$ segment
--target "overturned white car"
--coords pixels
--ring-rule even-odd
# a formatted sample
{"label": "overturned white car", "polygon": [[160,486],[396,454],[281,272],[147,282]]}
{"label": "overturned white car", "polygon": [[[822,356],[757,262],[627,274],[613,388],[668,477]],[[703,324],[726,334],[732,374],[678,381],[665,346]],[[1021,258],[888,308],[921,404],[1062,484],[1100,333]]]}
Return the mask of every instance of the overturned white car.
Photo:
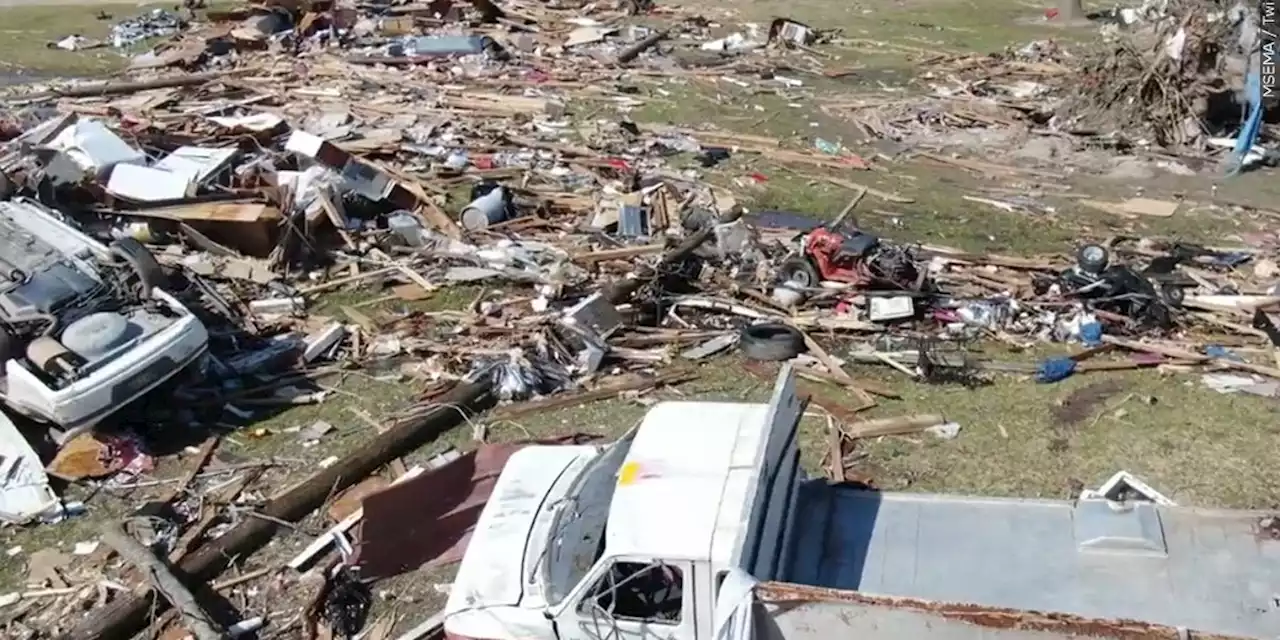
{"label": "overturned white car", "polygon": [[0,395],[9,410],[56,426],[64,435],[87,428],[179,372],[207,349],[208,333],[199,319],[179,301],[163,289],[164,271],[145,247],[130,238],[103,245],[62,221],[57,214],[28,199],[0,202]]}

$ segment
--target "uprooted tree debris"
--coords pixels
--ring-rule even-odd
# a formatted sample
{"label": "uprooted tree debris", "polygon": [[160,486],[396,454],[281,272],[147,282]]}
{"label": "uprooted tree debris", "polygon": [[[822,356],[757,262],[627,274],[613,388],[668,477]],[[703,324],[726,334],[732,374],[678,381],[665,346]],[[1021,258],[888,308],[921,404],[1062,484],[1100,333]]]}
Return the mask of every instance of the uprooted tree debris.
{"label": "uprooted tree debris", "polygon": [[[1206,160],[1223,161],[1236,149],[1238,163],[1249,166],[1275,162],[1273,148],[1280,133],[1256,92],[1259,69],[1259,15],[1251,4],[1208,0],[1153,0],[1098,16],[1096,23],[1105,35],[1102,43],[1070,46],[1054,40],[1035,41],[986,55],[933,55],[924,60],[926,71],[915,81],[929,88],[930,98],[887,98],[883,95],[843,96],[827,101],[827,111],[855,120],[872,135],[915,147],[993,151],[1026,149],[1015,153],[1044,165],[1020,173],[1041,178],[1070,174],[1107,175],[1108,165],[1154,159],[1178,163],[1170,172],[1186,176],[1202,171]],[[1000,166],[1009,173],[1018,169]]]}
{"label": "uprooted tree debris", "polygon": [[1136,37],[1117,40],[1114,46],[1085,60],[1077,74],[1076,99],[1068,102],[1062,112],[1076,127],[1104,131],[1119,131],[1134,137],[1147,137],[1160,146],[1172,149],[1188,149],[1202,147],[1207,136],[1226,134],[1237,124],[1241,109],[1226,106],[1242,101],[1249,44],[1242,42],[1252,26],[1243,11],[1234,16],[1228,6],[1214,6],[1201,1],[1164,2],[1167,13]]}
{"label": "uprooted tree debris", "polygon": [[[890,384],[849,373],[850,364],[881,367],[913,383],[966,385],[1048,383],[1092,371],[1150,368],[1204,372],[1207,386],[1273,397],[1280,395],[1280,368],[1258,361],[1279,343],[1276,247],[1219,246],[1116,237],[1034,258],[968,253],[947,246],[890,239],[860,225],[860,211],[912,199],[825,172],[867,170],[873,162],[837,144],[799,150],[770,137],[596,117],[639,107],[670,78],[797,86],[788,73],[826,74],[812,51],[837,36],[787,19],[716,40],[693,12],[631,2],[562,9],[544,3],[442,2],[356,8],[337,3],[275,3],[211,10],[191,21],[153,15],[117,33],[123,43],[156,28],[174,36],[135,61],[129,79],[15,89],[6,98],[0,215],[0,352],[5,408],[1,518],[12,525],[49,526],[96,511],[95,496],[152,497],[107,538],[125,564],[88,541],[74,552],[31,556],[30,588],[3,596],[7,622],[71,638],[127,637],[146,626],[187,625],[202,638],[257,629],[288,634],[345,615],[334,600],[367,601],[348,569],[364,509],[455,462],[457,455],[410,468],[403,457],[444,432],[468,422],[481,443],[492,424],[696,379],[701,363],[738,358],[755,378],[772,378],[769,362],[794,361],[808,402],[844,427],[832,429],[829,475],[845,482],[849,440],[926,431],[953,438],[961,427],[934,413],[862,421],[857,414],[899,394]],[[1182,19],[1183,57],[1154,63],[1138,48],[1069,73],[1059,59],[1010,59],[1005,73],[1094,76],[1080,96],[1109,117],[1148,124],[1160,144],[1190,144],[1186,127],[1220,85],[1199,89],[1227,32],[1200,19]],[[330,402],[350,375],[413,386],[416,402],[388,419],[352,412],[375,430],[350,452],[321,461],[285,456],[245,461],[223,453],[223,440],[262,437],[254,423],[290,407]],[[1049,114],[1004,94],[992,103],[958,99],[992,92],[990,79],[974,82],[926,116],[904,102],[828,104],[880,137],[909,142],[916,126],[993,126]],[[840,212],[751,211],[748,191],[762,176],[727,184],[669,162],[681,154],[708,168],[734,156],[758,157],[849,190],[849,204]],[[333,527],[291,561],[220,579],[222,573],[328,504]],[[310,606],[281,610],[267,595],[235,629],[217,628],[199,601],[247,585],[283,599],[291,590],[322,594]],[[984,340],[1023,350],[1045,341],[1072,344],[1072,354],[1035,363],[1005,361],[983,353]],[[196,435],[175,478],[154,478],[162,443],[175,432]],[[1126,216],[1169,209],[1168,201],[1092,202]],[[1002,171],[999,165],[920,151],[917,158],[981,172]],[[303,442],[319,441],[336,428],[322,420],[295,435]],[[463,462],[500,464],[510,453],[485,449]],[[670,22],[663,29],[629,24],[638,10]],[[958,73],[974,70],[974,60],[949,60]],[[332,547],[342,562],[315,562]],[[171,601],[182,613],[155,616]]]}

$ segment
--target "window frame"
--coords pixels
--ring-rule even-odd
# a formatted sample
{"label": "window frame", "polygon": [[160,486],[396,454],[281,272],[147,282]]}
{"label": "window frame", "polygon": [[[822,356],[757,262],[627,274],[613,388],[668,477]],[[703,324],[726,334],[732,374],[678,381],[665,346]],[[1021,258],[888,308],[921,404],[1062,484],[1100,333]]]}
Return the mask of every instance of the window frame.
{"label": "window frame", "polygon": [[[682,567],[656,560],[648,561],[614,557],[599,575],[596,581],[586,591],[574,610],[580,616],[594,618],[599,611],[613,620],[644,625],[659,625],[667,627],[678,627],[685,623],[686,614],[685,609],[687,584],[686,573]],[[604,595],[604,591],[599,587],[612,578],[614,569],[621,565],[636,565],[642,568],[630,574],[618,582],[612,585],[613,589],[650,571],[657,571],[666,568],[674,572],[679,593],[678,599],[680,604],[675,620],[657,617],[643,618],[617,614],[615,599],[613,611],[609,611],[599,604],[600,597]]]}

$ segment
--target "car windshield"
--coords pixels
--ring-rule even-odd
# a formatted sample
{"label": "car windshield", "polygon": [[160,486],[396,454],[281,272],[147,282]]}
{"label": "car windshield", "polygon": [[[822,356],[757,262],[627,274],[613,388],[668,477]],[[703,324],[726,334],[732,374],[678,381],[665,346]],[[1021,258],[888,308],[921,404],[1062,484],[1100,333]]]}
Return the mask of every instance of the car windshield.
{"label": "car windshield", "polygon": [[616,480],[618,472],[629,452],[637,430],[632,429],[589,464],[575,480],[557,512],[542,560],[541,573],[547,602],[554,605],[563,600],[603,554],[605,531],[610,507],[617,484]]}

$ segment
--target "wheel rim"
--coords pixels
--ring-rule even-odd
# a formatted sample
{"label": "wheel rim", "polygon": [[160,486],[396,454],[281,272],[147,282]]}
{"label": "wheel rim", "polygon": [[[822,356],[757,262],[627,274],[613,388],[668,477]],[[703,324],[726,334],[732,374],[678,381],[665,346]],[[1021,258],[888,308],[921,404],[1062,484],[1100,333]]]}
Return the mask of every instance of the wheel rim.
{"label": "wheel rim", "polygon": [[794,268],[789,276],[789,280],[794,283],[804,287],[811,287],[813,284],[809,273],[805,269],[799,268]]}

